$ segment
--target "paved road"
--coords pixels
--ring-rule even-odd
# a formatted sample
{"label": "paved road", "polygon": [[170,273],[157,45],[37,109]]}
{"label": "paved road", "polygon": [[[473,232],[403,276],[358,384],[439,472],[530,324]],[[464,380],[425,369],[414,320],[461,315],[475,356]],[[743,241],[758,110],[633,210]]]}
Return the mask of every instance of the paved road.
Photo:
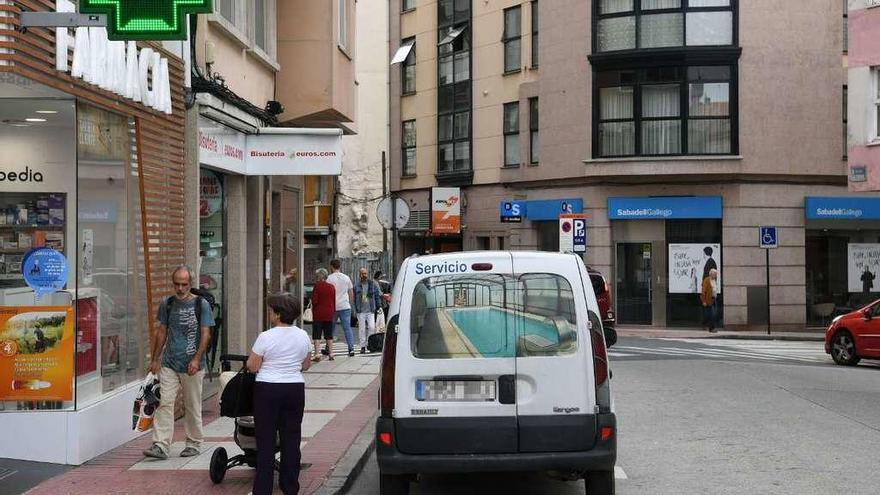
{"label": "paved road", "polygon": [[[852,369],[833,365],[819,342],[735,341],[708,339],[621,339],[612,356],[614,392],[620,428],[617,494],[641,494],[876,494],[880,485],[880,472],[877,468],[880,439],[880,365],[866,363]],[[425,477],[412,487],[415,494],[478,493],[531,494],[584,494],[583,483],[552,481],[541,475],[454,475]],[[372,458],[349,494],[378,495],[378,470]]]}

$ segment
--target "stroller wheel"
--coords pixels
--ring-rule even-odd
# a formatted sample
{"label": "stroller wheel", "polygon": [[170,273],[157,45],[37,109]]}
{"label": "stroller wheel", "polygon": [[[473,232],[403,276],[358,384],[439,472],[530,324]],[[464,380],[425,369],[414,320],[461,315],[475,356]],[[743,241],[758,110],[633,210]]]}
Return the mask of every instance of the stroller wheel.
{"label": "stroller wheel", "polygon": [[221,483],[224,479],[227,467],[228,457],[226,450],[222,446],[215,449],[210,462],[209,473],[211,481],[217,484]]}

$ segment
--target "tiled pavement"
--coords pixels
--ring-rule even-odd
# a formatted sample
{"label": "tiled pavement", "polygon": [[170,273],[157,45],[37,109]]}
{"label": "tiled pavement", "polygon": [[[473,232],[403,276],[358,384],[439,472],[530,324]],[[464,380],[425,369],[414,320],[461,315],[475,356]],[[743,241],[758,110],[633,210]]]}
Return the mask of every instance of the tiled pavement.
{"label": "tiled pavement", "polygon": [[[214,448],[224,446],[231,456],[240,451],[232,438],[232,419],[218,417],[217,396],[204,401],[205,442],[200,456],[185,459],[178,456],[183,447],[183,425],[179,420],[175,430],[175,442],[169,459],[164,461],[144,459],[141,451],[150,445],[151,434],[147,434],[62,475],[47,481],[28,491],[27,495],[94,495],[151,495],[200,494],[245,495],[250,491],[253,478],[253,468],[241,467],[228,471],[223,482],[217,486],[210,481],[207,470]],[[316,364],[306,373],[306,408],[303,423],[303,463],[308,465],[300,474],[301,493],[306,495],[316,491],[376,411],[378,388],[379,355],[338,356],[332,361],[325,360]]]}

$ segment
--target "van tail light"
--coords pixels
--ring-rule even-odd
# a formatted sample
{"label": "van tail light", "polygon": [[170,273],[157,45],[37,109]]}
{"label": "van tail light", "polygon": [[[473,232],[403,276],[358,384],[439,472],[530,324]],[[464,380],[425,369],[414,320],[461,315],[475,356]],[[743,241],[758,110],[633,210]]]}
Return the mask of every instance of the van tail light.
{"label": "van tail light", "polygon": [[610,412],[611,407],[610,400],[610,394],[609,371],[607,351],[602,330],[602,327],[598,317],[591,310],[590,315],[590,330],[593,358],[593,369],[595,381],[596,401],[600,413],[605,413]]}
{"label": "van tail light", "polygon": [[391,433],[385,432],[380,432],[378,438],[379,440],[382,444],[391,446],[392,442],[392,437]]}
{"label": "van tail light", "polygon": [[398,320],[398,315],[394,315],[389,321],[382,352],[382,356],[380,386],[380,417],[391,418],[394,407],[395,369],[397,340]]}

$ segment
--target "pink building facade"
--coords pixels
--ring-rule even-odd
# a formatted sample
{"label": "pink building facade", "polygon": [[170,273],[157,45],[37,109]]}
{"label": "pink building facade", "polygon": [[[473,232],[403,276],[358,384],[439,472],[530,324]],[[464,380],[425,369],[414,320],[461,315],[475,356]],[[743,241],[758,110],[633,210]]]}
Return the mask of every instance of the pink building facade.
{"label": "pink building facade", "polygon": [[854,191],[880,191],[880,0],[848,0],[848,36],[849,40],[847,58],[848,73],[847,100],[847,111],[849,182],[850,189]]}

